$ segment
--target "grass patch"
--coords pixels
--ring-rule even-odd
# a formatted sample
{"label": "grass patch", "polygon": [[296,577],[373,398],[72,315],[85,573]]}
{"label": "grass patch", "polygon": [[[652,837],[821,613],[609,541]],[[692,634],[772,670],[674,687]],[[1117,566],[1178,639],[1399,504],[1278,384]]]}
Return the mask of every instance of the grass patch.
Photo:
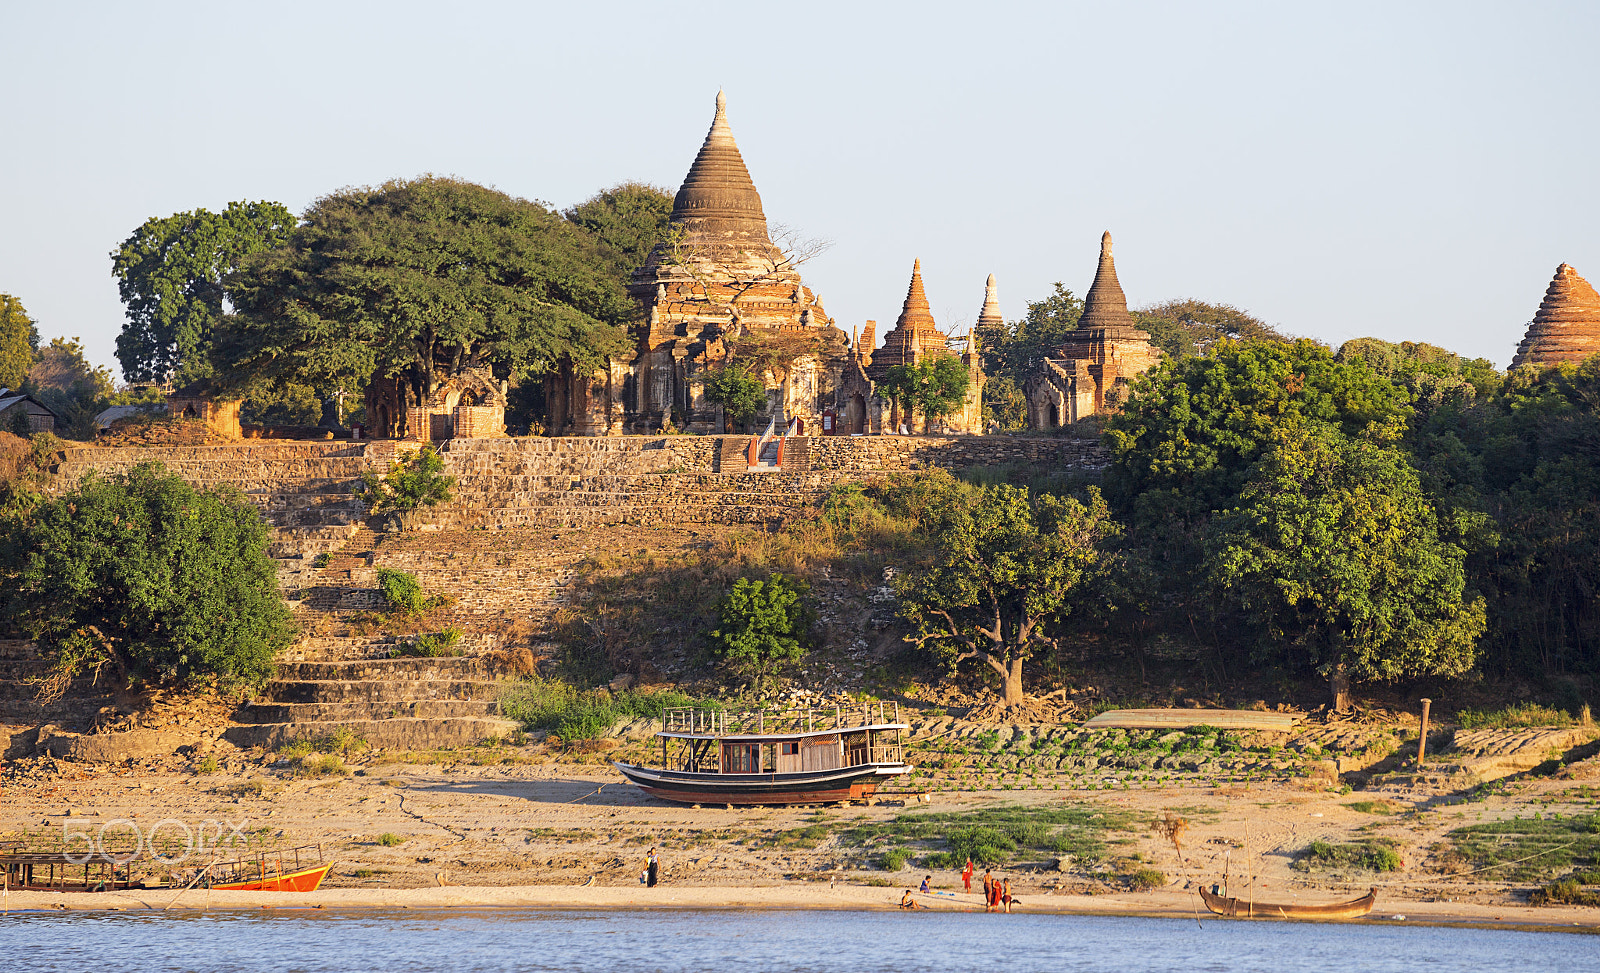
{"label": "grass patch", "polygon": [[1575,719],[1565,711],[1525,701],[1499,710],[1485,711],[1464,710],[1457,713],[1456,721],[1463,730],[1490,729],[1514,729],[1540,727],[1564,727],[1574,725]]}
{"label": "grass patch", "polygon": [[352,871],[351,876],[358,879],[367,879],[389,874],[391,870],[362,868]]}
{"label": "grass patch", "polygon": [[902,846],[912,842],[931,851],[925,862],[932,868],[960,868],[970,856],[975,863],[987,867],[999,866],[1028,851],[1093,859],[1102,856],[1106,851],[1105,832],[1133,830],[1137,819],[1129,812],[1081,805],[1051,807],[1004,807],[972,812],[921,813],[901,815],[889,821],[858,825],[840,835],[844,843],[860,847],[881,844]]}
{"label": "grass patch", "polygon": [[460,657],[464,651],[456,647],[462,635],[461,631],[453,627],[448,627],[436,633],[424,633],[416,635],[410,642],[398,645],[391,653],[391,657]]}
{"label": "grass patch", "polygon": [[1378,872],[1396,871],[1401,868],[1400,856],[1389,839],[1375,838],[1361,842],[1345,844],[1339,844],[1321,841],[1313,841],[1290,866],[1305,872],[1317,868],[1357,868]]}
{"label": "grass patch", "polygon": [[1362,813],[1373,814],[1393,814],[1399,810],[1396,806],[1385,800],[1366,800],[1346,803],[1343,806]]}
{"label": "grass patch", "polygon": [[1545,881],[1562,872],[1574,869],[1593,871],[1600,868],[1600,814],[1565,816],[1536,814],[1532,819],[1517,818],[1468,826],[1451,832],[1447,837],[1458,854],[1475,869],[1492,869],[1492,880],[1534,882]]}
{"label": "grass patch", "polygon": [[375,840],[377,844],[386,847],[390,847],[397,846],[403,843],[406,839],[398,834],[385,832],[377,836]]}
{"label": "grass patch", "polygon": [[208,755],[194,764],[194,769],[197,774],[210,774],[217,773],[220,769],[220,765],[216,757]]}
{"label": "grass patch", "polygon": [[1595,906],[1600,906],[1600,894],[1583,889],[1581,885],[1576,879],[1568,878],[1534,890],[1530,896],[1530,904],[1537,906],[1557,904]]}
{"label": "grass patch", "polygon": [[911,854],[907,849],[897,848],[885,852],[881,859],[881,867],[884,871],[897,872],[904,869],[911,859]]}
{"label": "grass patch", "polygon": [[232,784],[224,785],[216,789],[215,793],[225,796],[232,797],[261,796],[265,790],[262,782],[258,780],[248,780]]}
{"label": "grass patch", "polygon": [[543,730],[565,742],[588,740],[603,736],[621,719],[641,717],[659,719],[664,708],[719,705],[674,691],[644,691],[628,690],[613,694],[582,690],[562,681],[535,677],[510,684],[501,694],[498,705],[503,716],[520,722],[527,730]]}
{"label": "grass patch", "polygon": [[301,759],[315,754],[334,755],[348,755],[369,749],[367,742],[347,727],[341,727],[334,733],[318,737],[300,739],[280,746],[274,751],[280,756],[295,759]]}
{"label": "grass patch", "polygon": [[294,769],[297,776],[345,776],[352,773],[338,754],[311,754],[297,758]]}
{"label": "grass patch", "polygon": [[1147,891],[1163,887],[1167,884],[1166,876],[1159,870],[1148,868],[1141,868],[1127,874],[1126,878],[1132,891]]}

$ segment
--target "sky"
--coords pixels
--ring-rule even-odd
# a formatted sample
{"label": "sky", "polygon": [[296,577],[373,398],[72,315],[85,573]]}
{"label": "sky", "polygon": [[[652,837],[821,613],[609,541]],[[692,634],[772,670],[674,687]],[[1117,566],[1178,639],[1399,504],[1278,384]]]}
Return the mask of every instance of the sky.
{"label": "sky", "polygon": [[45,337],[80,337],[94,363],[112,366],[123,315],[108,255],[146,219],[238,200],[278,200],[298,212],[332,190],[428,173],[456,176],[563,208],[628,179],[676,190],[705,136],[719,87],[727,91],[730,122],[771,221],[832,244],[801,271],[843,329],[876,319],[880,337],[897,317],[917,257],[939,326],[962,333],[980,313],[987,274],[996,273],[1003,314],[1016,320],[1058,280],[1082,296],[1092,282],[1101,231],[1113,233],[1119,278],[1133,307],[1186,297],[1238,306],[1287,332],[1336,345],[1354,336],[1429,342],[1506,367],[1558,264],[1600,276],[1599,3],[939,3],[354,3],[59,3],[0,8],[5,83],[0,86],[0,290],[20,298]]}

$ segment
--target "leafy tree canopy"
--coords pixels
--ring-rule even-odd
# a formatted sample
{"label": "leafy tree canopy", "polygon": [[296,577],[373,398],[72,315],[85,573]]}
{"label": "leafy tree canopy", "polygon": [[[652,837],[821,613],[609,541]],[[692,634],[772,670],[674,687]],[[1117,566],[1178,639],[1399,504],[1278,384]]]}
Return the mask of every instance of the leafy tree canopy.
{"label": "leafy tree canopy", "polygon": [[1376,373],[1362,358],[1339,362],[1325,346],[1304,339],[1291,343],[1222,339],[1201,356],[1169,359],[1137,378],[1123,410],[1106,418],[1105,439],[1114,457],[1107,483],[1109,492],[1120,505],[1133,511],[1138,524],[1160,523],[1174,517],[1191,522],[1234,502],[1256,463],[1272,445],[1275,427],[1296,422],[1328,422],[1347,435],[1389,440],[1398,436],[1410,411],[1405,391]]}
{"label": "leafy tree canopy", "polygon": [[1153,343],[1171,357],[1201,353],[1217,341],[1225,339],[1240,341],[1264,340],[1286,342],[1292,340],[1271,326],[1243,310],[1228,304],[1214,304],[1193,299],[1169,301],[1134,311],[1132,315],[1140,328],[1151,334]]}
{"label": "leafy tree canopy", "polygon": [[704,396],[709,401],[722,406],[728,415],[741,423],[747,422],[769,404],[764,383],[742,364],[734,362],[712,371],[707,375],[704,385]]}
{"label": "leafy tree canopy", "polygon": [[911,365],[897,365],[889,368],[878,385],[879,393],[899,404],[921,413],[930,420],[948,415],[962,407],[970,382],[970,376],[961,361],[953,355],[934,355]]}
{"label": "leafy tree canopy", "polygon": [[228,309],[223,281],[246,255],[281,245],[295,225],[294,215],[279,202],[231,202],[221,214],[201,209],[147,220],[110,256],[128,318],[117,341],[117,354],[125,378],[132,382],[185,382],[213,374],[209,354],[215,330]]}
{"label": "leafy tree canopy", "polygon": [[82,440],[93,438],[94,432],[93,418],[108,405],[114,393],[110,369],[90,365],[78,339],[57,337],[39,351],[24,388],[66,420],[61,434]]}
{"label": "leafy tree canopy", "polygon": [[29,317],[20,300],[9,294],[0,293],[0,388],[20,389],[30,371],[39,342],[39,336],[34,321]]}
{"label": "leafy tree canopy", "polygon": [[592,233],[605,248],[613,274],[625,283],[644,262],[652,248],[665,238],[673,204],[673,195],[662,188],[639,182],[625,182],[605,190],[562,212],[566,219]]}
{"label": "leafy tree canopy", "polygon": [[1299,663],[1313,665],[1333,681],[1336,708],[1343,709],[1345,679],[1386,680],[1430,674],[1453,676],[1466,672],[1474,662],[1476,644],[1485,627],[1484,599],[1466,591],[1465,551],[1441,538],[1436,512],[1403,452],[1391,447],[1346,436],[1327,423],[1286,421],[1281,424],[1241,496],[1241,505],[1213,521],[1208,564],[1212,583],[1258,624],[1265,645],[1300,651]]}
{"label": "leafy tree canopy", "polygon": [[1056,281],[1051,294],[1040,300],[1028,302],[1026,316],[1021,320],[979,330],[976,336],[983,350],[983,367],[989,376],[1009,375],[1020,388],[1030,364],[1054,353],[1066,334],[1076,327],[1083,310],[1083,301],[1061,283]]}
{"label": "leafy tree canopy", "polygon": [[638,312],[613,275],[603,250],[587,233],[538,204],[464,181],[430,176],[341,191],[316,201],[284,247],[250,256],[227,283],[240,313],[231,318],[224,359],[237,371],[234,381],[290,378],[318,387],[361,387],[372,375],[403,376],[419,394],[430,393],[445,376],[471,366],[492,365],[499,374],[546,372],[564,357],[583,367],[597,366],[623,348],[623,325]]}
{"label": "leafy tree canopy", "polygon": [[210,677],[245,685],[260,685],[269,677],[274,653],[290,644],[291,625],[268,553],[269,532],[257,508],[233,487],[197,491],[157,463],[145,463],[122,475],[90,475],[71,493],[39,500],[31,509],[0,524],[0,598],[14,623],[53,656],[53,668],[43,694],[59,695],[76,675],[109,666],[116,674],[155,683],[185,682]]}
{"label": "leafy tree canopy", "polygon": [[1001,484],[980,489],[960,484],[943,472],[920,477],[913,497],[891,498],[888,506],[915,504],[934,552],[931,564],[895,579],[903,616],[915,629],[907,640],[932,651],[953,668],[966,659],[979,659],[999,677],[1006,708],[1023,704],[1023,663],[1042,649],[1056,649],[1067,619],[1098,604],[1094,583],[1111,563],[1103,544],[1118,531],[1097,489],[1090,488],[1087,502],[1045,494],[1033,497],[1027,489]]}
{"label": "leafy tree canopy", "polygon": [[363,486],[356,492],[373,513],[389,510],[407,510],[438,505],[451,499],[456,478],[444,473],[445,466],[443,458],[434,448],[425,445],[411,455],[395,461],[383,475],[370,471],[362,474]]}
{"label": "leafy tree canopy", "polygon": [[708,634],[713,651],[732,672],[748,680],[758,690],[788,667],[804,658],[809,637],[810,619],[804,597],[809,589],[803,581],[772,573],[766,580],[743,578],[736,580],[719,606],[719,627]]}

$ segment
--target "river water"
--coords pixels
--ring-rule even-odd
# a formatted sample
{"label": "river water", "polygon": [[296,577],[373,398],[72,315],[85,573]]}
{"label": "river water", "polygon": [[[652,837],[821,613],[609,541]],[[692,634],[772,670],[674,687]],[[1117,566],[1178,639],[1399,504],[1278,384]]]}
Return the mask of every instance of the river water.
{"label": "river water", "polygon": [[257,973],[370,970],[397,973],[501,971],[762,971],[766,973],[927,973],[1065,971],[1216,973],[1223,971],[1381,973],[1392,971],[1579,971],[1600,969],[1600,940],[1588,935],[1376,924],[1354,925],[975,913],[731,912],[543,912],[485,911],[342,913],[275,910],[263,913],[155,914],[31,913],[0,918],[0,963],[6,971],[247,971]]}

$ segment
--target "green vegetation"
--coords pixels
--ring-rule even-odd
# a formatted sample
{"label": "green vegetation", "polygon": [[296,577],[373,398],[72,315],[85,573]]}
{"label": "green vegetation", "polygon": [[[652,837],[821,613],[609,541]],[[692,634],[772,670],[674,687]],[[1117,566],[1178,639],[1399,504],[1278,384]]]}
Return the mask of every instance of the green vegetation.
{"label": "green vegetation", "polygon": [[399,835],[390,832],[386,832],[377,836],[375,840],[378,845],[386,847],[390,847],[397,846],[403,843],[406,839]]}
{"label": "green vegetation", "polygon": [[673,205],[673,194],[658,187],[635,182],[625,182],[605,190],[561,213],[567,220],[592,234],[609,258],[610,271],[618,279],[625,280],[644,264],[651,250],[665,238]]}
{"label": "green vegetation", "polygon": [[28,377],[40,339],[35,324],[19,299],[10,294],[0,293],[0,387],[16,390],[21,388]]}
{"label": "green vegetation", "polygon": [[[419,580],[415,575],[406,572],[379,567],[376,572],[383,600],[391,611],[414,615],[420,614],[444,604],[444,598],[426,596]],[[449,644],[453,645],[455,640],[451,639]]]}
{"label": "green vegetation", "polygon": [[283,245],[296,225],[295,216],[280,203],[262,201],[230,203],[221,214],[200,209],[147,220],[111,256],[121,298],[127,309],[127,320],[117,340],[117,356],[128,381],[186,383],[215,373],[210,356],[215,336],[227,310],[224,281],[247,255]]}
{"label": "green vegetation", "polygon": [[1150,868],[1139,868],[1130,872],[1126,876],[1130,889],[1134,891],[1148,891],[1163,887],[1167,884],[1167,879],[1164,873],[1158,870]]}
{"label": "green vegetation", "polygon": [[210,774],[217,773],[220,769],[220,764],[215,756],[208,755],[202,758],[194,764],[194,769],[197,774]]}
{"label": "green vegetation", "polygon": [[362,474],[363,486],[356,493],[373,513],[389,510],[401,511],[434,506],[450,500],[457,479],[444,473],[443,457],[431,446],[426,445],[410,455],[396,461],[381,475],[370,471]]}
{"label": "green vegetation", "polygon": [[901,409],[921,413],[929,424],[960,409],[964,401],[971,379],[964,365],[954,355],[938,355],[911,365],[895,365],[889,369],[876,387],[879,394],[897,403]]}
{"label": "green vegetation", "polygon": [[144,463],[124,474],[87,476],[76,489],[55,497],[41,498],[25,512],[0,521],[0,594],[7,618],[48,653],[53,667],[38,689],[41,698],[58,698],[79,674],[104,674],[117,679],[172,684],[213,680],[230,687],[257,687],[271,675],[273,654],[288,645],[292,634],[289,613],[278,588],[265,525],[257,508],[231,487],[199,491],[156,463]]}
{"label": "green vegetation", "polygon": [[1515,729],[1537,727],[1564,727],[1574,725],[1575,719],[1565,711],[1531,702],[1522,702],[1499,710],[1487,711],[1462,710],[1456,714],[1456,720],[1462,730],[1487,729]]}
{"label": "green vegetation", "polygon": [[1484,872],[1495,881],[1539,882],[1570,869],[1600,869],[1600,814],[1562,816],[1536,814],[1531,818],[1517,818],[1467,826],[1451,832],[1447,837],[1457,855],[1475,870]]}
{"label": "green vegetation", "polygon": [[768,406],[765,384],[745,364],[730,362],[721,368],[710,371],[705,377],[704,392],[706,400],[723,407],[727,415],[742,425]]}
{"label": "green vegetation", "polygon": [[1297,858],[1290,866],[1306,872],[1314,868],[1358,868],[1378,872],[1396,871],[1402,867],[1400,856],[1389,839],[1372,839],[1362,842],[1346,844],[1338,844],[1314,840]]}
{"label": "green vegetation", "polygon": [[1344,804],[1344,806],[1356,811],[1369,814],[1381,814],[1385,815],[1397,813],[1400,808],[1384,800],[1364,800]]}
{"label": "green vegetation", "polygon": [[564,742],[589,740],[605,735],[617,721],[629,718],[659,719],[663,708],[716,705],[678,692],[626,690],[621,692],[583,691],[560,681],[533,678],[510,684],[500,696],[499,707],[503,716],[521,723],[526,729],[547,731]]}
{"label": "green vegetation", "polygon": [[911,853],[904,849],[890,849],[881,856],[881,867],[884,871],[897,872],[903,870],[911,860]]}
{"label": "green vegetation", "polygon": [[396,656],[433,657],[457,657],[463,654],[462,650],[455,647],[462,636],[461,630],[451,627],[436,633],[425,633],[417,635],[408,643],[402,643],[392,652]]}
{"label": "green vegetation", "polygon": [[712,651],[732,673],[744,679],[758,690],[765,687],[780,673],[804,658],[810,638],[810,612],[805,597],[810,588],[804,582],[775,573],[764,580],[737,579],[719,607],[720,626],[709,633],[708,638]]}
{"label": "green vegetation", "polygon": [[587,231],[536,203],[451,178],[425,177],[341,190],[316,200],[282,246],[247,256],[228,280],[228,298],[238,310],[219,331],[216,358],[234,384],[295,381],[317,388],[358,389],[374,377],[400,383],[422,400],[442,382],[471,368],[491,368],[497,378],[544,373],[563,367],[594,368],[626,347],[623,326],[638,314],[612,269],[616,256]]}
{"label": "green vegetation", "polygon": [[[953,669],[965,659],[976,658],[993,670],[1002,681],[1004,705],[1015,708],[1024,702],[1023,665],[1033,654],[1057,647],[1066,619],[1096,603],[1095,583],[1108,565],[1101,546],[1117,531],[1097,490],[1090,487],[1087,504],[1003,485],[976,490],[959,483],[944,473],[933,473],[918,488],[936,495],[919,497],[923,531],[934,551],[932,564],[896,579],[902,614],[913,626],[916,645],[933,651]],[[890,496],[890,509],[911,499],[903,493]]]}
{"label": "green vegetation", "polygon": [[1069,855],[1079,859],[1096,859],[1106,854],[1105,832],[1132,830],[1136,820],[1129,812],[1078,805],[1047,807],[1002,807],[973,812],[906,813],[889,821],[858,825],[841,833],[843,843],[858,847],[887,846],[885,853],[923,857],[924,864],[933,868],[960,868],[968,857],[985,868],[1005,864],[1021,853]]}

